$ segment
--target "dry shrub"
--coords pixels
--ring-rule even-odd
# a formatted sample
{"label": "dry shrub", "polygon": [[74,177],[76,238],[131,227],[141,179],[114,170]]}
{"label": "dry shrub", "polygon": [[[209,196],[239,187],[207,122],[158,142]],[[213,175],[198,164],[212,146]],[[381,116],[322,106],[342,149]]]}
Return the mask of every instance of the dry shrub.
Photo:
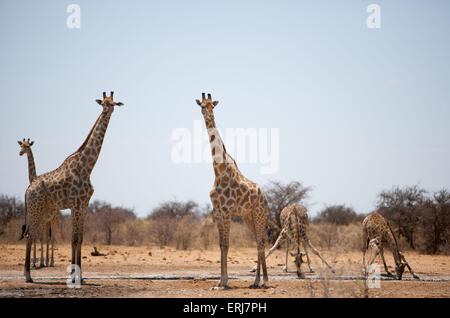
{"label": "dry shrub", "polygon": [[321,248],[329,250],[339,248],[340,251],[348,251],[361,250],[362,246],[362,227],[360,223],[353,223],[346,225],[339,225],[327,223],[320,223],[318,224],[313,224],[309,225],[308,232],[309,237],[314,245]]}
{"label": "dry shrub", "polygon": [[8,221],[5,226],[0,236],[0,240],[5,243],[8,242],[18,242],[18,241],[20,237],[22,224],[24,223],[24,219],[22,218],[13,218]]}
{"label": "dry shrub", "polygon": [[121,224],[116,225],[113,229],[114,235],[112,243],[118,245],[139,246],[145,243],[148,238],[146,234],[150,222],[147,220],[138,219],[136,220],[129,220]]}
{"label": "dry shrub", "polygon": [[154,220],[150,229],[150,234],[153,240],[161,247],[167,246],[168,244],[172,242],[175,232],[176,228],[175,224],[175,220],[170,218],[165,217],[163,218],[158,218]]}
{"label": "dry shrub", "polygon": [[186,216],[176,221],[176,232],[174,235],[175,245],[177,249],[186,250],[193,247],[194,242],[198,236],[199,226],[200,226],[199,221],[195,218],[191,216]]}
{"label": "dry shrub", "polygon": [[257,244],[256,243],[254,236],[245,224],[236,222],[231,223],[230,236],[230,246],[237,247],[253,247]]}
{"label": "dry shrub", "polygon": [[211,222],[207,223],[203,222],[200,227],[199,231],[200,231],[199,239],[198,243],[200,248],[207,250],[208,249],[212,247],[217,247],[217,245],[219,241],[219,236],[217,226],[216,224]]}

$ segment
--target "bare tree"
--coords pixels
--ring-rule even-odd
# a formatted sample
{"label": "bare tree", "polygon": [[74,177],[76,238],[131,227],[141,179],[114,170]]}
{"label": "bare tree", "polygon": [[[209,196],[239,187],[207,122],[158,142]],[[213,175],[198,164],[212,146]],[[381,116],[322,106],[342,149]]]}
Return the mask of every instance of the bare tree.
{"label": "bare tree", "polygon": [[382,191],[378,196],[377,207],[382,214],[394,223],[399,234],[405,238],[411,248],[415,248],[415,239],[414,235],[420,222],[420,216],[426,200],[426,190],[421,188],[417,185],[409,186],[403,188],[395,187],[391,190]]}
{"label": "bare tree", "polygon": [[153,219],[163,218],[176,219],[184,217],[189,216],[197,217],[200,213],[199,207],[197,203],[191,200],[183,202],[183,201],[172,200],[170,201],[166,201],[162,203],[157,207],[153,209],[148,218]]}
{"label": "bare tree", "polygon": [[96,228],[104,233],[105,237],[105,244],[111,245],[113,240],[113,230],[115,226],[128,220],[132,219],[136,219],[136,216],[132,210],[126,208],[118,207],[113,207],[108,203],[98,201],[94,201],[89,208],[92,217]]}
{"label": "bare tree", "polygon": [[[14,197],[10,197],[2,194],[0,197],[0,237],[4,233],[7,223],[11,220],[15,218],[24,217],[24,203]],[[18,229],[18,236],[20,233],[20,229]]]}
{"label": "bare tree", "polygon": [[301,182],[294,181],[284,184],[278,181],[271,181],[269,185],[265,187],[265,192],[268,200],[269,210],[269,225],[271,234],[269,238],[273,245],[275,240],[278,236],[281,230],[280,215],[282,210],[289,205],[296,203],[300,203],[307,199],[308,195],[311,190],[311,188],[303,186]]}
{"label": "bare tree", "polygon": [[327,206],[312,220],[316,223],[327,223],[339,225],[347,225],[353,222],[363,221],[361,220],[365,217],[356,213],[352,207],[348,207],[344,205],[330,205],[332,206]]}
{"label": "bare tree", "polygon": [[445,189],[443,189],[433,194],[433,198],[426,201],[425,204],[422,215],[422,220],[423,233],[425,240],[425,250],[429,253],[435,254],[439,252],[440,248],[447,247],[450,239],[450,193]]}

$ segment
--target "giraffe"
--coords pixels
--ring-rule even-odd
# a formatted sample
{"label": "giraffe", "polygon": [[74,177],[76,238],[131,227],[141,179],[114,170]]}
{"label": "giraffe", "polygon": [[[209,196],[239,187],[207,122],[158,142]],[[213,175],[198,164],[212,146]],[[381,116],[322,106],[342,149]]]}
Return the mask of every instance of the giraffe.
{"label": "giraffe", "polygon": [[[313,273],[307,247],[313,251],[333,273],[335,273],[334,269],[329,265],[319,252],[312,244],[307,234],[308,220],[307,209],[303,206],[299,204],[291,204],[283,209],[280,215],[280,219],[282,227],[281,231],[276,241],[273,246],[269,251],[266,257],[266,259],[271,255],[284,240],[286,240],[286,252],[285,265],[283,269],[286,273],[288,270],[288,260],[289,248],[291,241],[294,245],[297,253],[291,253],[291,255],[295,257],[295,262],[297,270],[297,276],[300,278],[305,278],[304,274],[301,269],[301,264],[304,263],[303,258],[305,254],[310,272]],[[300,247],[302,246],[306,254],[300,253]],[[251,270],[254,271],[255,267]]]}
{"label": "giraffe", "polygon": [[395,270],[396,270],[397,279],[401,281],[405,266],[407,267],[409,271],[416,280],[420,278],[415,274],[403,255],[399,250],[397,240],[389,223],[379,212],[373,212],[364,219],[362,224],[363,228],[363,265],[366,269],[366,264],[365,259],[367,250],[371,248],[371,256],[369,259],[367,266],[372,265],[377,255],[380,254],[387,275],[393,277],[393,275],[388,268],[384,256],[383,249],[383,245],[387,244],[391,249],[396,266]]}
{"label": "giraffe", "polygon": [[[213,167],[215,178],[214,184],[210,193],[210,197],[213,207],[213,218],[218,227],[220,241],[221,257],[221,279],[216,289],[228,289],[227,257],[229,248],[229,236],[231,219],[232,215],[240,215],[255,236],[257,244],[257,267],[255,280],[251,288],[267,287],[268,279],[267,269],[265,259],[265,241],[267,222],[268,207],[267,200],[264,193],[258,185],[248,179],[242,174],[233,158],[227,153],[224,144],[216,127],[213,110],[217,105],[219,101],[213,101],[210,93],[206,98],[203,92],[201,101],[197,99],[196,103],[201,107],[201,111],[204,118],[209,138],[213,160]],[[263,273],[263,282],[260,286],[261,266]]]}
{"label": "giraffe", "polygon": [[[43,240],[40,241],[41,245],[40,267],[54,267],[54,238],[52,234],[52,230],[51,227],[53,223],[49,222],[48,227],[46,231],[46,235],[45,239],[46,243],[46,253],[45,264],[43,252],[44,254]],[[34,141],[30,141],[30,138],[27,139],[23,138],[23,140],[18,142],[20,149],[19,155],[22,156],[27,153],[28,163],[28,171],[30,185],[37,177],[35,163],[33,153],[31,147],[34,143]],[[34,239],[33,246],[33,255],[32,268],[36,269],[36,247],[37,243]],[[50,265],[49,263],[49,243],[51,243],[51,254]]]}
{"label": "giraffe", "polygon": [[89,201],[94,191],[90,179],[90,175],[98,159],[109,122],[115,106],[120,106],[124,104],[114,102],[112,91],[109,97],[103,91],[103,100],[97,99],[96,102],[102,107],[102,111],[85,140],[75,153],[66,158],[62,164],[55,170],[41,175],[34,180],[27,189],[25,194],[26,222],[23,235],[27,238],[24,272],[26,282],[32,282],[30,271],[30,255],[32,239],[41,238],[46,224],[62,209],[71,209],[72,229],[72,258],[71,263],[74,269],[72,276],[73,281],[82,281],[81,260],[81,247],[83,239],[84,221]]}

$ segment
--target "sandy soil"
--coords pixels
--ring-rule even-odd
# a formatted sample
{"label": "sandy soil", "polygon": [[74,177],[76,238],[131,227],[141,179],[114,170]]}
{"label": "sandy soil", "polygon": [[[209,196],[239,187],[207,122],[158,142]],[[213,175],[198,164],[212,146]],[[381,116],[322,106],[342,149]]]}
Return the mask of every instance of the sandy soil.
{"label": "sandy soil", "polygon": [[[266,289],[248,289],[254,277],[249,271],[254,264],[256,252],[254,248],[242,249],[230,248],[228,269],[231,289],[223,291],[211,289],[217,284],[220,273],[219,249],[180,251],[170,248],[148,247],[98,246],[99,251],[107,255],[94,257],[90,255],[93,246],[87,245],[83,246],[83,274],[86,279],[80,289],[68,288],[66,284],[68,266],[70,262],[70,249],[68,245],[59,246],[55,253],[56,267],[33,270],[32,275],[35,282],[31,284],[24,283],[23,274],[24,245],[0,245],[0,297],[190,297],[362,297],[364,293],[364,281],[355,278],[361,277],[361,253],[355,252],[341,253],[322,251],[323,255],[337,271],[335,276],[315,256],[311,255],[314,273],[309,273],[305,263],[304,270],[307,274],[307,279],[299,280],[296,276],[293,263],[289,264],[290,273],[283,273],[284,255],[283,251],[277,251],[268,260],[270,287]],[[382,280],[379,288],[370,288],[369,293],[370,297],[450,297],[450,256],[434,256],[405,253],[414,270],[423,280],[411,280],[410,273],[405,273],[403,281]],[[386,254],[388,263],[392,271],[393,260]]]}

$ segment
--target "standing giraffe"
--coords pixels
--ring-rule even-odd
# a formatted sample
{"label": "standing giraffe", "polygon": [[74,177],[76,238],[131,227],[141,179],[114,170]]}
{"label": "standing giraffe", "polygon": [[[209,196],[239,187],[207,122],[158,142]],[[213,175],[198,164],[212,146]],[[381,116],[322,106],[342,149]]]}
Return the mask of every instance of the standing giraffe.
{"label": "standing giraffe", "polygon": [[81,247],[83,239],[84,221],[89,201],[94,191],[90,181],[90,175],[98,159],[108,125],[115,106],[120,106],[124,104],[113,102],[113,92],[107,97],[103,91],[103,100],[95,100],[102,107],[102,111],[84,142],[77,151],[65,159],[61,166],[54,170],[38,177],[32,182],[26,191],[25,197],[26,217],[26,224],[23,234],[27,237],[26,246],[26,253],[24,271],[26,282],[32,282],[30,271],[30,256],[32,239],[41,238],[47,224],[61,209],[71,209],[72,223],[72,259],[71,263],[74,267],[73,281],[82,281],[81,264]]}
{"label": "standing giraffe", "polygon": [[[52,234],[51,221],[47,226],[45,238],[46,244],[46,253],[45,264],[44,261],[44,255],[43,240],[41,240],[41,248],[40,267],[49,266],[54,268],[54,238]],[[22,141],[18,141],[20,148],[19,156],[23,156],[26,152],[28,160],[28,168],[29,180],[30,184],[37,178],[35,163],[33,153],[31,147],[34,143],[34,141],[32,141],[28,138],[26,141],[25,137]],[[35,239],[33,242],[33,255],[32,268],[36,269],[36,247],[37,243]],[[51,259],[49,265],[49,243],[51,243]]]}
{"label": "standing giraffe", "polygon": [[[307,258],[307,262],[310,272],[314,272],[311,267],[310,260],[308,253],[308,247],[315,253],[333,273],[336,272],[332,268],[321,255],[317,249],[312,245],[307,235],[308,220],[307,209],[303,206],[299,204],[291,204],[283,209],[280,215],[280,222],[282,226],[281,232],[273,246],[269,251],[266,257],[266,259],[271,255],[284,240],[286,240],[286,254],[284,271],[288,272],[288,261],[289,247],[291,242],[295,245],[296,253],[290,254],[295,257],[295,262],[297,269],[297,276],[300,278],[304,278],[304,274],[301,270],[301,265],[303,261],[302,257],[304,254],[300,252],[300,246],[303,246],[304,251]],[[254,271],[255,267],[251,270]]]}
{"label": "standing giraffe", "polygon": [[390,276],[393,276],[387,266],[384,256],[383,249],[383,245],[387,244],[391,249],[396,266],[397,279],[401,280],[405,267],[405,265],[416,280],[420,278],[416,275],[415,275],[412,269],[406,260],[404,255],[399,250],[397,240],[389,223],[379,212],[373,212],[366,217],[363,221],[363,240],[364,244],[363,251],[363,264],[366,269],[365,257],[367,250],[371,247],[371,256],[367,265],[368,266],[372,265],[377,255],[380,254],[383,262],[386,273]]}
{"label": "standing giraffe", "polygon": [[[202,100],[195,100],[201,109],[205,122],[210,142],[213,160],[213,164],[215,179],[210,195],[213,207],[213,217],[218,227],[220,240],[221,258],[221,278],[218,286],[219,290],[228,288],[227,258],[229,246],[229,239],[231,215],[240,215],[255,236],[257,244],[258,258],[256,276],[252,288],[265,287],[268,279],[265,257],[265,241],[267,222],[268,206],[266,197],[259,186],[245,177],[239,170],[235,161],[226,151],[224,144],[216,127],[213,110],[219,101],[213,101],[210,93],[206,99],[205,93],[202,93]],[[263,282],[260,287],[260,271],[262,265],[263,275]]]}

